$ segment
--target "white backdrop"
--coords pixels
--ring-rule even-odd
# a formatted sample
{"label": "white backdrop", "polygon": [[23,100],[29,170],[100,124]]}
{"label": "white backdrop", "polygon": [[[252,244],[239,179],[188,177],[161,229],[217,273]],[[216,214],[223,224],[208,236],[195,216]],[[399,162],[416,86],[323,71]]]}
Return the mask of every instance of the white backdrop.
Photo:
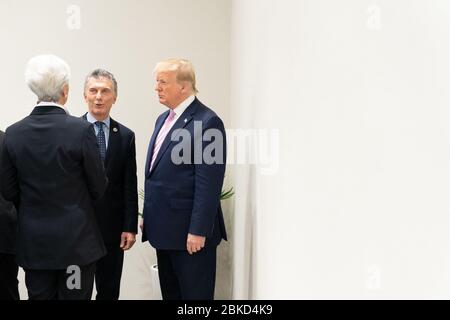
{"label": "white backdrop", "polygon": [[[72,91],[69,106],[72,113],[81,115],[85,109],[81,96],[84,76],[93,68],[104,67],[115,73],[119,82],[119,99],[112,116],[136,131],[139,174],[143,171],[146,149],[156,116],[165,109],[156,102],[152,69],[156,61],[173,56],[190,58],[197,67],[201,99],[219,112],[229,129],[253,129],[253,146],[258,152],[257,160],[230,166],[227,185],[234,185],[238,194],[224,205],[232,242],[221,247],[217,298],[239,298],[274,299],[355,298],[359,299],[420,298],[450,299],[450,214],[448,196],[450,192],[450,89],[450,3],[445,0],[279,0],[233,0],[212,0],[51,1],[2,0],[0,4],[2,51],[0,82],[3,104],[0,120],[0,129],[20,119],[31,111],[35,99],[23,84],[23,71],[26,61],[35,54],[52,52],[65,58],[73,67]],[[122,299],[146,299],[157,295],[149,269],[156,259],[147,245],[139,245],[126,256]],[[81,24],[77,27],[73,10],[66,12],[72,4],[81,10]]]}
{"label": "white backdrop", "polygon": [[261,175],[259,165],[240,165],[235,171],[237,193],[234,214],[234,297],[264,299],[329,299],[450,298],[450,67],[450,2],[443,0],[279,0],[234,0],[232,4],[232,127],[271,129],[280,129],[279,170],[275,175]]}
{"label": "white backdrop", "polygon": [[[0,63],[0,90],[2,98],[2,108],[0,120],[0,130],[4,128],[30,114],[36,99],[24,83],[24,69],[29,58],[41,53],[53,53],[65,59],[72,67],[71,91],[68,106],[72,115],[81,115],[87,110],[82,97],[84,77],[94,68],[103,67],[115,74],[119,85],[118,103],[113,108],[112,117],[134,130],[136,134],[139,185],[143,187],[143,170],[148,144],[157,116],[166,109],[159,105],[154,90],[155,81],[152,72],[155,65],[160,60],[173,57],[189,58],[196,66],[200,99],[215,110],[227,124],[228,120],[230,75],[229,49],[230,45],[230,2],[226,0],[92,0],[0,0],[0,37],[3,41]],[[154,251],[146,244],[137,244],[126,256],[121,299],[147,299],[157,295],[157,288],[153,287],[150,268],[155,262]],[[217,298],[229,298],[231,289],[228,244],[220,247]],[[27,294],[21,281],[21,292],[23,299]]]}

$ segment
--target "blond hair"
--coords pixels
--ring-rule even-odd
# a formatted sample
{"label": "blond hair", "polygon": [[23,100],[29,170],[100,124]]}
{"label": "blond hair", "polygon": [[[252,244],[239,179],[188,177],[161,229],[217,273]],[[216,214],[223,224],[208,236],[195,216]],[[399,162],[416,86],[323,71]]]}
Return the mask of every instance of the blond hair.
{"label": "blond hair", "polygon": [[165,72],[176,72],[176,78],[179,83],[183,82],[187,82],[191,84],[191,87],[194,94],[198,93],[196,86],[196,78],[194,68],[191,62],[185,59],[170,59],[159,62],[154,69],[154,73]]}

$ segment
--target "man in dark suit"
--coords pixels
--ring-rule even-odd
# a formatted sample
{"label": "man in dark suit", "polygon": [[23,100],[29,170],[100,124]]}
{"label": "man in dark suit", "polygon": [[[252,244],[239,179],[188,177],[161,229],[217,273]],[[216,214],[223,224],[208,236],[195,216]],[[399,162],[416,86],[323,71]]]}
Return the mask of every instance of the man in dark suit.
{"label": "man in dark suit", "polygon": [[[214,299],[216,271],[216,249],[222,239],[226,239],[226,232],[220,202],[220,198],[225,172],[226,142],[224,125],[220,118],[196,98],[195,74],[191,63],[186,60],[171,59],[159,63],[155,70],[157,78],[156,90],[161,104],[170,108],[156,120],[156,127],[150,142],[145,170],[145,191],[143,237],[144,242],[148,239],[157,252],[159,276],[163,299],[172,300]],[[209,143],[203,140],[214,141]]]}
{"label": "man in dark suit", "polygon": [[70,70],[64,61],[54,55],[45,55],[32,58],[27,66],[26,79],[28,85],[38,98],[38,104],[29,116],[8,128],[5,135],[0,172],[0,190],[5,199],[13,202],[18,212],[17,263],[25,270],[25,280],[29,296],[32,300],[55,299],[91,299],[96,261],[107,253],[97,224],[93,205],[93,201],[101,197],[106,189],[107,182],[96,139],[92,125],[81,119],[68,115],[64,106],[68,99]]}
{"label": "man in dark suit", "polygon": [[120,285],[124,256],[124,251],[128,250],[134,245],[137,231],[138,207],[135,138],[134,132],[111,118],[110,111],[117,98],[117,82],[112,73],[98,68],[86,77],[84,97],[88,107],[88,113],[82,118],[94,124],[102,158],[104,162],[109,184],[103,197],[94,204],[100,228],[107,250],[107,255],[97,262],[97,270],[95,276],[95,280],[97,292],[96,300],[118,300],[120,293]]}
{"label": "man in dark suit", "polygon": [[[15,260],[15,245],[17,216],[12,203],[6,202],[0,195],[0,300],[19,300],[18,283],[17,277],[18,275],[18,266]],[[0,130],[0,156],[2,152],[4,133]]]}

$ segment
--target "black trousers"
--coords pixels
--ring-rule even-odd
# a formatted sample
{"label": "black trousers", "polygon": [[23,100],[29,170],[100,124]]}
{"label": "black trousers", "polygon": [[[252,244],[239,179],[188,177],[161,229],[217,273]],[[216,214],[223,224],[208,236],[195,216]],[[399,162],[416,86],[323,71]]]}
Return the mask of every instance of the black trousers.
{"label": "black trousers", "polygon": [[93,287],[96,264],[94,263],[79,268],[77,272],[72,269],[62,270],[25,270],[25,280],[30,300],[91,300]]}
{"label": "black trousers", "polygon": [[213,300],[214,296],[216,275],[216,257],[217,247],[204,248],[204,249],[197,253],[191,255],[186,251],[157,250],[158,272],[163,300]]}
{"label": "black trousers", "polygon": [[107,251],[107,255],[100,259],[97,263],[97,269],[95,275],[95,281],[97,293],[96,300],[118,300],[120,295],[120,285],[122,273],[124,257],[124,253],[118,244],[116,245],[106,245]]}
{"label": "black trousers", "polygon": [[0,254],[0,300],[4,301],[13,300],[19,300],[18,281],[17,277],[19,268],[15,261],[15,256],[10,254]]}

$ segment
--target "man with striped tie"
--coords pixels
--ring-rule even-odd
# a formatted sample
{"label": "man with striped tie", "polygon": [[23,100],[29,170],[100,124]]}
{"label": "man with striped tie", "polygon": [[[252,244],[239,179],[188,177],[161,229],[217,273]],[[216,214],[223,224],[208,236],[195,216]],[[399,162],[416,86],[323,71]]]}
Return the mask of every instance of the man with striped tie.
{"label": "man with striped tie", "polygon": [[97,292],[96,300],[118,300],[120,295],[120,285],[125,251],[129,250],[134,244],[137,231],[138,207],[136,164],[135,133],[110,117],[110,112],[117,99],[118,88],[115,76],[106,70],[96,69],[88,75],[85,82],[84,98],[88,106],[88,113],[83,116],[84,119],[94,124],[94,128],[109,184],[102,198],[97,201],[94,205],[99,225],[107,250],[107,255],[98,261],[95,276],[95,280]]}
{"label": "man with striped tie", "polygon": [[[143,236],[144,241],[148,240],[157,251],[159,277],[163,300],[179,300],[214,299],[216,269],[216,249],[222,239],[226,239],[226,232],[220,202],[221,189],[223,184],[225,169],[226,142],[223,122],[213,111],[201,103],[196,97],[197,92],[194,69],[189,61],[181,59],[171,59],[159,63],[155,70],[157,83],[155,88],[160,102],[169,109],[157,119],[155,130],[150,142],[145,170],[145,190]],[[202,138],[209,130],[218,133],[217,141],[219,146],[215,152],[216,158],[214,162],[201,160],[204,151],[211,149],[208,142],[204,142]],[[179,144],[186,146],[181,157]],[[184,159],[181,163],[179,156]],[[185,138],[179,143],[181,137]]]}

